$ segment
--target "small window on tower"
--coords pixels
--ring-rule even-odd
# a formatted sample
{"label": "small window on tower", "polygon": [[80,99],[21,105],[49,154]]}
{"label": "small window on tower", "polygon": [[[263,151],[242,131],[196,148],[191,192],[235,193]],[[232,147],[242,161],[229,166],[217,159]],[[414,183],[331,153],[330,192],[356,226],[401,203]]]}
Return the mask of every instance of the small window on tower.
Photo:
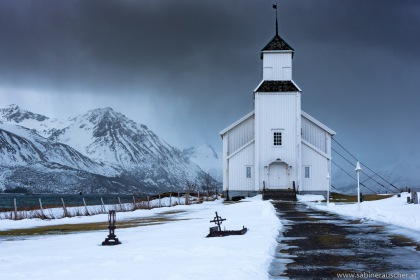
{"label": "small window on tower", "polygon": [[274,146],[281,146],[282,144],[282,132],[277,132],[279,131],[273,133],[273,142]]}

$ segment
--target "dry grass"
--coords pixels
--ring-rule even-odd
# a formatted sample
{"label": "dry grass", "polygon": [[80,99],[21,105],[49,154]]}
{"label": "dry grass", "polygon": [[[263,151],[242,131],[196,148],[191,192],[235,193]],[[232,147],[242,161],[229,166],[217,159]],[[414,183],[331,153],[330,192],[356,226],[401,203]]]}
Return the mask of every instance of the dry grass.
{"label": "dry grass", "polygon": [[[95,223],[69,224],[57,225],[46,226],[30,228],[20,229],[16,229],[0,231],[0,236],[28,236],[39,235],[60,234],[64,234],[80,232],[85,231],[89,231],[108,230],[108,222],[97,222]],[[173,221],[183,220],[187,219],[179,219],[162,216],[155,216],[157,217],[140,218],[130,219],[119,221],[118,220],[116,224],[117,228],[129,228],[133,227],[144,226],[157,225]]]}
{"label": "dry grass", "polygon": [[[346,195],[332,192],[330,198],[331,198],[330,201],[333,202],[357,202],[357,195]],[[394,195],[390,194],[391,195],[381,195],[373,194],[369,194],[367,195],[363,195],[364,202],[365,201],[372,201],[384,199],[388,198]]]}
{"label": "dry grass", "polygon": [[40,235],[57,234],[61,234],[74,232],[85,231],[100,230],[104,230],[108,228],[108,223],[102,222],[104,223],[77,224],[69,224],[49,226],[21,229],[14,229],[10,230],[0,231],[0,236],[23,236]]}

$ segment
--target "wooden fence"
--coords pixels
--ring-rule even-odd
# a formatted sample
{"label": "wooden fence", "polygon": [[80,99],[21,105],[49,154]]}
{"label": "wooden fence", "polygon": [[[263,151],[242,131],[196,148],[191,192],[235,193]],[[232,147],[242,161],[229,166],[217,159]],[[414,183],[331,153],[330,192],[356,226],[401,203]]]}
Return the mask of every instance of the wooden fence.
{"label": "wooden fence", "polygon": [[29,218],[54,219],[68,217],[85,216],[108,213],[109,210],[114,210],[118,212],[122,212],[133,211],[141,209],[150,209],[164,207],[172,207],[178,205],[186,205],[200,203],[206,200],[214,200],[218,195],[213,193],[187,192],[166,192],[159,194],[140,198],[132,197],[132,201],[128,203],[122,203],[120,197],[118,197],[118,203],[114,204],[105,204],[101,196],[99,205],[87,205],[86,202],[85,197],[81,197],[82,205],[66,205],[65,199],[61,196],[61,206],[43,205],[42,198],[39,198],[39,207],[32,207],[22,206],[20,208],[15,197],[13,200],[13,211],[5,211],[0,213],[0,219],[9,219],[16,220]]}

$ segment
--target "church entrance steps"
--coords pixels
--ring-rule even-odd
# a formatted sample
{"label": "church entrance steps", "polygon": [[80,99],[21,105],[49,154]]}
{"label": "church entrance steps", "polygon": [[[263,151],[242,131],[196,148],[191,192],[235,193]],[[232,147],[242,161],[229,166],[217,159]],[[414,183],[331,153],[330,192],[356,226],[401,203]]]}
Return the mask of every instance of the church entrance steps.
{"label": "church entrance steps", "polygon": [[275,200],[290,201],[296,201],[296,192],[292,189],[267,189],[263,191],[263,199],[266,200],[271,199]]}

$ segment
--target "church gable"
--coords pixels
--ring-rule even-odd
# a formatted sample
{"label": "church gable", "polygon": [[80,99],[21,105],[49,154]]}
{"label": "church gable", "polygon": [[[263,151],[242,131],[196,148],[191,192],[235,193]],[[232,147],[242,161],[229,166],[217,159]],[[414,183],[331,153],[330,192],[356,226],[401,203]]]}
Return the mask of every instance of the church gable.
{"label": "church gable", "polygon": [[331,136],[335,134],[335,132],[314,118],[308,114],[302,111],[301,126],[301,134],[302,140],[306,142],[323,153],[329,154],[330,146],[328,142],[331,138]]}
{"label": "church gable", "polygon": [[227,148],[226,155],[230,156],[250,143],[254,140],[255,131],[254,124],[254,112],[251,112],[227,128],[220,132],[220,134],[224,141],[227,141]]}

